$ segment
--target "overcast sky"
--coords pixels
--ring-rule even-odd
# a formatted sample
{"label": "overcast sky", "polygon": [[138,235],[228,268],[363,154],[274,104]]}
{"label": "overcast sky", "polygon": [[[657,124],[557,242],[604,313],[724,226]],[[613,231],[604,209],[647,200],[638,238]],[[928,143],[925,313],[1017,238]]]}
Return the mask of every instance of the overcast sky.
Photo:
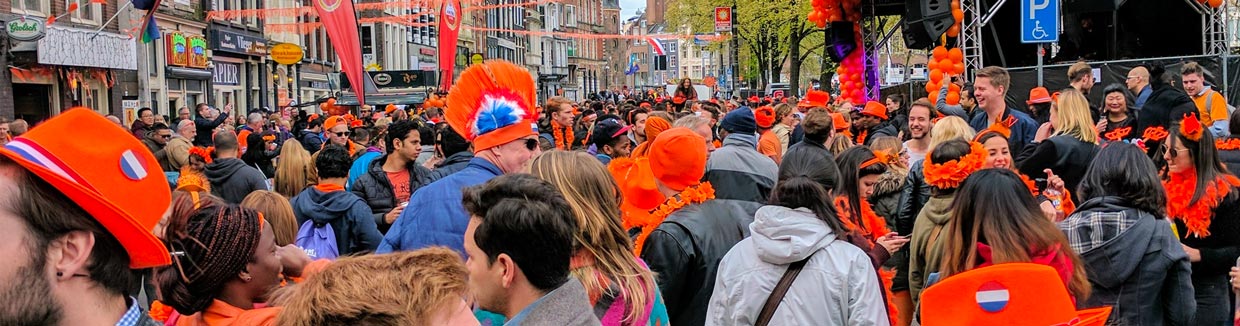
{"label": "overcast sky", "polygon": [[639,9],[643,9],[646,4],[645,0],[618,0],[621,8],[621,21],[625,20],[634,16]]}

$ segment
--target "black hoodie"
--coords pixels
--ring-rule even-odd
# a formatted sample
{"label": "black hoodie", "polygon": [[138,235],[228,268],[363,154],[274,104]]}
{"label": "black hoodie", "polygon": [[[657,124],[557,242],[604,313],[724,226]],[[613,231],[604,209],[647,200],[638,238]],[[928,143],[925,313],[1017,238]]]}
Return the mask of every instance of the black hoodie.
{"label": "black hoodie", "polygon": [[205,167],[205,175],[210,182],[213,194],[221,198],[227,203],[238,204],[253,191],[262,190],[268,190],[265,175],[255,167],[246,165],[242,160],[235,158],[218,159]]}

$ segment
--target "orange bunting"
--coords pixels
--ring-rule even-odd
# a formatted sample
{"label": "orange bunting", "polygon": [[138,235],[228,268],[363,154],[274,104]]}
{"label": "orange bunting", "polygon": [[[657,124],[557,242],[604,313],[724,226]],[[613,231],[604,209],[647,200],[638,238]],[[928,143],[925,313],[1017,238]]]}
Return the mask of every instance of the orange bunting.
{"label": "orange bunting", "polygon": [[970,142],[971,149],[970,153],[956,160],[952,160],[941,164],[932,163],[931,157],[934,151],[927,152],[924,162],[924,170],[923,172],[926,183],[940,189],[952,189],[956,188],[972,173],[982,168],[988,156],[987,152],[981,144],[976,142]]}

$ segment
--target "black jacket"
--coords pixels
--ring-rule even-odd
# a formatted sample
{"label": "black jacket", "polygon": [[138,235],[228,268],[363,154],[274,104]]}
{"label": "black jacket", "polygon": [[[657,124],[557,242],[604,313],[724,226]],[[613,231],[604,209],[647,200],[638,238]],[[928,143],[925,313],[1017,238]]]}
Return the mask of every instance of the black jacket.
{"label": "black jacket", "polygon": [[[241,158],[247,165],[257,167],[264,175],[267,179],[274,178],[275,174],[275,169],[273,161],[279,154],[279,148],[267,152],[265,143],[262,138],[269,133],[251,133],[247,138],[248,148]],[[269,134],[274,136],[274,133]]]}
{"label": "black jacket", "polygon": [[1025,146],[1023,152],[1019,154],[1015,161],[1021,173],[1034,179],[1046,178],[1045,169],[1049,169],[1063,179],[1066,188],[1072,196],[1075,203],[1080,201],[1076,194],[1076,190],[1090,164],[1099,151],[1099,145],[1079,140],[1069,135],[1056,135],[1032,146]]}
{"label": "black jacket", "polygon": [[[396,200],[393,186],[382,167],[387,157],[383,156],[370,162],[367,173],[360,175],[351,188],[351,192],[361,198],[370,208],[376,225],[381,233],[386,233],[391,225],[386,222],[384,216],[399,204]],[[409,183],[410,195],[422,186],[428,183],[427,178],[431,171],[411,161],[405,166],[409,173]]]}
{"label": "black jacket", "polygon": [[888,171],[880,175],[873,192],[868,199],[877,215],[884,218],[889,228],[894,229],[897,223],[896,219],[898,215],[900,206],[899,202],[904,186],[907,181],[907,171],[898,171],[889,167]]}
{"label": "black jacket", "polygon": [[212,194],[231,204],[240,204],[243,199],[253,191],[262,190],[268,190],[266,179],[262,172],[252,166],[249,166],[240,159],[229,158],[227,159],[218,159],[205,167],[205,175],[210,182]]}
{"label": "black jacket", "polygon": [[871,128],[867,133],[866,139],[864,139],[864,145],[868,146],[872,144],[873,140],[881,136],[899,137],[899,131],[898,126],[894,124],[890,119],[877,125]]}
{"label": "black jacket", "polygon": [[913,164],[904,182],[899,201],[899,207],[896,219],[895,228],[896,232],[902,235],[907,235],[911,234],[916,219],[922,208],[931,196],[931,186],[924,181],[924,160]]}
{"label": "black jacket", "polygon": [[474,157],[473,153],[467,150],[450,155],[440,162],[436,164],[434,169],[429,172],[428,179],[424,182],[428,184],[459,171],[465,168]]}
{"label": "black jacket", "polygon": [[1188,325],[1194,317],[1196,306],[1191,278],[1192,272],[1188,258],[1166,219],[1156,219],[1149,213],[1129,207],[1119,197],[1100,197],[1085,200],[1072,215],[1057,225],[1067,234],[1074,251],[1080,254],[1092,288],[1091,295],[1087,300],[1077,302],[1078,308],[1113,307],[1108,324],[1121,325]]}
{"label": "black jacket", "polygon": [[749,236],[749,225],[761,204],[747,201],[716,199],[701,204],[684,207],[668,216],[646,240],[641,257],[658,277],[657,282],[667,308],[671,325],[704,325],[709,302],[712,295],[720,261],[736,243]]}
{"label": "black jacket", "polygon": [[[1198,112],[1196,106],[1190,97],[1181,90],[1159,82],[1155,82],[1156,78],[1151,78],[1152,92],[1137,118],[1137,122],[1132,134],[1132,138],[1141,138],[1145,129],[1157,127],[1171,128],[1172,121],[1180,121],[1185,114]],[[1161,154],[1157,154],[1160,142],[1150,141],[1145,144],[1149,154],[1157,162],[1162,161]]]}
{"label": "black jacket", "polygon": [[214,120],[201,117],[194,118],[194,120],[197,132],[193,142],[195,146],[209,147],[214,145],[213,139],[214,131],[229,116],[228,113],[222,113]]}
{"label": "black jacket", "polygon": [[302,130],[299,137],[299,141],[304,148],[311,154],[315,153],[323,147],[324,140],[319,135],[319,133],[309,130]]}

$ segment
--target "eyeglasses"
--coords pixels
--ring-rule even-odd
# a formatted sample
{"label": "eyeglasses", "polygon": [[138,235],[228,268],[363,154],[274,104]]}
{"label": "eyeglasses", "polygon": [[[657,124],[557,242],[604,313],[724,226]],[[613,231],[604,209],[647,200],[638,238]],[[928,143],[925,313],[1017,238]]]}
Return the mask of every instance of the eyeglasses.
{"label": "eyeglasses", "polygon": [[161,138],[165,139],[165,140],[173,138],[172,137],[172,135],[160,135]]}
{"label": "eyeglasses", "polygon": [[334,132],[334,134],[338,137],[346,137],[350,135],[352,133],[349,131],[345,131],[341,132]]}
{"label": "eyeglasses", "polygon": [[536,138],[531,138],[529,139],[525,139],[525,146],[528,150],[532,151],[538,148],[539,144],[539,140]]}

